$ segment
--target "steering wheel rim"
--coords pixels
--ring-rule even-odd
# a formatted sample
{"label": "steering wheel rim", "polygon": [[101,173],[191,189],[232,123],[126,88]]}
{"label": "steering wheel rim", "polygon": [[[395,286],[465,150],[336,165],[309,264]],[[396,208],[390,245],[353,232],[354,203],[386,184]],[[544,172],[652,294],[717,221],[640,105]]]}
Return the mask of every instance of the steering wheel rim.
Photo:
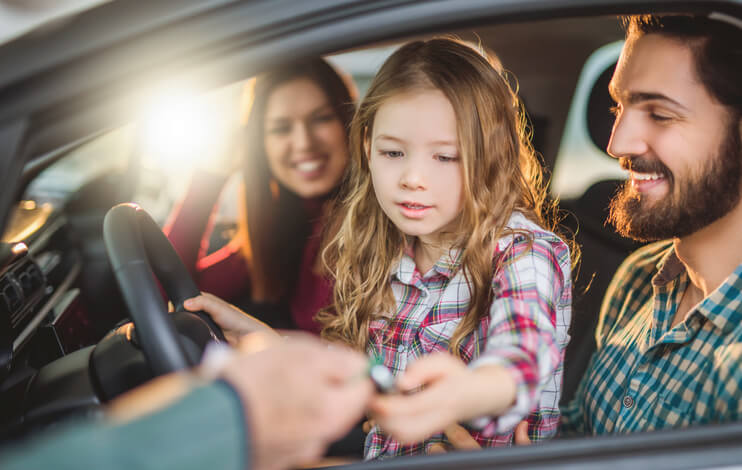
{"label": "steering wheel rim", "polygon": [[[109,210],[104,219],[103,232],[106,249],[116,279],[136,330],[140,346],[155,375],[161,375],[185,369],[194,365],[187,354],[157,284],[157,278],[175,306],[175,311],[184,311],[183,303],[186,299],[199,295],[200,291],[167,238],[150,215],[136,204],[127,203],[115,206]],[[206,322],[214,341],[224,341],[223,331],[205,312],[192,312]]]}

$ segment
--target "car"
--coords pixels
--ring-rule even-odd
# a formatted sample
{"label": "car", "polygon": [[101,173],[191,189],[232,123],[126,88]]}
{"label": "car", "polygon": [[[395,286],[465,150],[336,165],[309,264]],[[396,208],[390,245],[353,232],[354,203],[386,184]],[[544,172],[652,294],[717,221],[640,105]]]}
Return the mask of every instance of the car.
{"label": "car", "polygon": [[[220,335],[207,317],[183,314],[171,322],[160,298],[158,285],[147,269],[117,276],[136,260],[148,262],[175,306],[197,291],[159,230],[185,176],[164,164],[150,162],[138,146],[144,111],[164,89],[182,88],[213,101],[229,100],[245,80],[270,67],[321,54],[350,72],[362,88],[391,48],[407,39],[449,33],[494,49],[517,82],[529,115],[536,149],[553,175],[551,192],[569,214],[564,222],[584,248],[583,265],[576,282],[575,321],[565,366],[565,398],[572,394],[591,352],[590,340],[601,296],[617,265],[636,245],[603,226],[604,209],[622,174],[604,151],[611,124],[607,86],[623,34],[616,15],[652,12],[715,12],[742,21],[742,0],[695,1],[575,0],[318,0],[299,2],[288,0],[165,0],[156,2],[111,2],[99,4],[11,40],[0,47],[0,222],[3,228],[0,265],[0,435],[6,443],[29,436],[72,417],[101,414],[103,404],[154,376],[196,364],[206,343]],[[742,462],[742,423],[632,435],[555,441],[537,446],[408,458],[353,464],[349,468],[516,468],[721,468]],[[133,205],[114,206],[136,200],[152,217]],[[229,229],[231,215],[226,211],[223,224]]]}

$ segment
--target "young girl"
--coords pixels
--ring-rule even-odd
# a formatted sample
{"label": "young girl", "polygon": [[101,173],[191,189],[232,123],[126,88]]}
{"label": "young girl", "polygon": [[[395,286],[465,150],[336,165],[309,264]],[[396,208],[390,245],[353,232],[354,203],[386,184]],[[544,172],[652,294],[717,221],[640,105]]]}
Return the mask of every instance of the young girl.
{"label": "young girl", "polygon": [[520,103],[499,68],[474,49],[453,39],[437,39],[407,44],[392,55],[380,69],[351,124],[351,170],[335,208],[336,218],[323,257],[335,280],[333,307],[318,315],[326,339],[345,342],[376,356],[393,372],[403,393],[376,398],[371,410],[376,424],[366,438],[366,459],[422,453],[447,442],[444,430],[462,422],[480,446],[510,445],[515,425],[527,418],[532,441],[556,434],[563,357],[571,308],[570,255],[568,246],[547,228],[545,194],[540,167],[527,138]]}

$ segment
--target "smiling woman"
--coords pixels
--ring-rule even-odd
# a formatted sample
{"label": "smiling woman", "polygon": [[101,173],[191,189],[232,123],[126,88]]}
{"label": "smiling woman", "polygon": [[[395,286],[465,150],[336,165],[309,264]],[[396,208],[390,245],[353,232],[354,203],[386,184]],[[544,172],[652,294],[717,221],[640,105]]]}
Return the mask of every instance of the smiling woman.
{"label": "smiling woman", "polygon": [[224,169],[211,167],[194,175],[189,191],[165,229],[176,249],[195,277],[200,289],[232,302],[274,327],[320,331],[313,318],[317,310],[329,304],[329,282],[317,273],[316,259],[319,248],[319,232],[323,222],[325,203],[338,186],[348,159],[346,130],[353,111],[353,92],[337,71],[322,59],[313,59],[273,70],[249,82],[245,90],[248,104],[244,127],[235,146],[243,180],[237,234],[228,245],[207,256],[205,252],[209,234],[208,219],[225,179]]}

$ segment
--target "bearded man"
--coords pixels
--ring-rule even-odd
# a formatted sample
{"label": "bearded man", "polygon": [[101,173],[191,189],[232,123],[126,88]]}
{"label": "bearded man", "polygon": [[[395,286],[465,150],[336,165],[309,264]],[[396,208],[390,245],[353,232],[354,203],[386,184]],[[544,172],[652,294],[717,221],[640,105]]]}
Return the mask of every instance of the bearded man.
{"label": "bearded man", "polygon": [[644,241],[655,241],[632,254],[617,271],[604,300],[596,333],[597,347],[573,401],[562,412],[563,434],[611,434],[732,421],[742,418],[742,118],[742,22],[718,13],[705,17],[690,16],[632,17],[627,20],[627,39],[609,88],[616,103],[616,119],[607,151],[629,172],[629,179],[611,203],[610,220],[620,234]]}

